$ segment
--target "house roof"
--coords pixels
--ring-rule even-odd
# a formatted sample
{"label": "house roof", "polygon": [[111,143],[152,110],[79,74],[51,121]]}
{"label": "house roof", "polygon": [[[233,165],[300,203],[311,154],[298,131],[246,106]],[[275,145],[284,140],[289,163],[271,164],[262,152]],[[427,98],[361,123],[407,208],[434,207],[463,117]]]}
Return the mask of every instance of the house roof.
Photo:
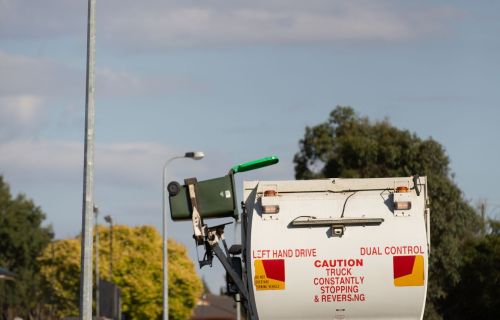
{"label": "house roof", "polygon": [[232,320],[236,319],[236,305],[234,301],[231,297],[225,296],[219,296],[211,294],[206,294],[199,300],[197,306],[194,311],[194,316],[193,314],[192,320]]}

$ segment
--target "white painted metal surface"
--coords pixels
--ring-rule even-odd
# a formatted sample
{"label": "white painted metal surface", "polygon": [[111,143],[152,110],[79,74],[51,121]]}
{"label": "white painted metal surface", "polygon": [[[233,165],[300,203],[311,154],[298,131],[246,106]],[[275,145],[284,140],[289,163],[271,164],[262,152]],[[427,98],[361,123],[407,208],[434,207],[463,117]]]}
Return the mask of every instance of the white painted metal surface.
{"label": "white painted metal surface", "polygon": [[[248,216],[246,228],[246,263],[248,287],[260,319],[422,319],[426,293],[429,244],[428,227],[426,177],[419,177],[416,187],[412,177],[400,178],[360,179],[332,179],[301,181],[260,181],[244,182],[244,195]],[[411,202],[411,210],[395,210],[394,201],[400,199]],[[279,206],[278,213],[263,214],[263,206]],[[394,192],[398,186],[408,187],[408,192]]]}

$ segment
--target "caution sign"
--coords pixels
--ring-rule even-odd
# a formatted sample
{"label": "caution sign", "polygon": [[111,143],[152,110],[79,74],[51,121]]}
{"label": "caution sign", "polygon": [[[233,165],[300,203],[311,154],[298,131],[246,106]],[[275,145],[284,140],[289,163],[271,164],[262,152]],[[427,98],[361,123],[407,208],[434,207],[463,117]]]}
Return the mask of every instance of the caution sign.
{"label": "caution sign", "polygon": [[322,274],[318,274],[313,278],[312,283],[317,287],[317,293],[313,297],[313,302],[318,303],[358,302],[363,302],[367,299],[364,291],[365,285],[364,265],[365,261],[361,258],[337,258],[333,259],[314,260],[314,266],[320,270]]}
{"label": "caution sign", "polygon": [[254,282],[257,291],[262,290],[285,290],[285,259],[276,259],[274,260],[254,260],[255,273]]}
{"label": "caution sign", "polygon": [[424,256],[420,255],[410,255],[408,256],[393,256],[393,264],[394,284],[396,287],[405,286],[424,286]]}

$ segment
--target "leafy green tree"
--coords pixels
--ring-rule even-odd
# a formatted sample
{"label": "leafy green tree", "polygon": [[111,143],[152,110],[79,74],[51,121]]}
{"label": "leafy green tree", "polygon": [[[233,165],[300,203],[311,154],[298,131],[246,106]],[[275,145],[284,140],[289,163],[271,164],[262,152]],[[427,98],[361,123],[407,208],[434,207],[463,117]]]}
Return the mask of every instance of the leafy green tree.
{"label": "leafy green tree", "polygon": [[495,236],[500,236],[500,222],[499,220],[491,219],[490,218],[489,223],[491,230],[491,234]]}
{"label": "leafy green tree", "polygon": [[[162,314],[162,240],[156,229],[150,226],[130,227],[116,224],[113,228],[113,274],[111,275],[109,266],[110,252],[109,248],[110,236],[109,228],[102,226],[98,226],[99,238],[99,269],[101,278],[111,280],[120,287],[122,300],[122,312],[130,319],[160,319]],[[78,315],[80,269],[80,237],[73,239],[61,240],[54,242],[45,251],[40,259],[43,277],[52,289],[53,303],[52,307],[58,316]],[[188,319],[191,314],[202,291],[202,282],[195,273],[194,266],[187,254],[187,248],[169,239],[169,319]]]}
{"label": "leafy green tree", "polygon": [[459,282],[461,278],[460,271],[465,262],[462,254],[465,240],[472,237],[481,228],[481,223],[474,210],[464,198],[463,194],[453,180],[449,165],[449,160],[442,146],[432,138],[422,139],[406,130],[399,129],[391,125],[387,120],[374,122],[365,117],[359,117],[352,108],[339,106],[332,111],[328,120],[313,127],[306,127],[304,138],[299,141],[300,149],[294,158],[296,179],[308,179],[330,177],[359,178],[370,177],[410,176],[416,174],[427,177],[430,198],[432,249],[429,265],[429,282],[426,309],[426,319],[441,319],[445,300],[447,296]]}
{"label": "leafy green tree", "polygon": [[50,226],[46,227],[42,226],[45,216],[41,209],[23,195],[19,195],[13,198],[8,185],[0,175],[0,266],[4,267],[17,274],[16,281],[0,281],[0,318],[15,315],[28,319],[40,318],[44,294],[42,289],[37,258],[52,239],[53,234]]}
{"label": "leafy green tree", "polygon": [[491,233],[483,237],[478,237],[467,241],[463,253],[465,262],[461,269],[461,280],[457,286],[445,301],[444,314],[444,319],[497,319],[500,313],[500,244],[499,221],[491,220],[489,223],[491,227]]}

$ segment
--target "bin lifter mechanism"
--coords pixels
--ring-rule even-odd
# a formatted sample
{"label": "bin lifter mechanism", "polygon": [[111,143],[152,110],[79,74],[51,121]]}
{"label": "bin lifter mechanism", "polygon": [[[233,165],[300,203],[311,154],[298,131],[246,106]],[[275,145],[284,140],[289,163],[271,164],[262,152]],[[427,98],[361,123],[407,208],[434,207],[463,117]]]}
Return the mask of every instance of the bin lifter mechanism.
{"label": "bin lifter mechanism", "polygon": [[[231,222],[209,227],[204,223],[197,207],[195,186],[196,182],[195,178],[185,179],[185,184],[188,189],[192,210],[193,237],[197,246],[204,246],[205,252],[202,260],[198,261],[200,268],[207,265],[212,266],[212,263],[214,254],[220,261],[244,300],[249,301],[248,291],[242,280],[242,275],[235,270],[234,259],[236,259],[230,255],[241,253],[241,250],[233,249],[233,246],[229,250],[224,237],[224,230],[225,226],[232,223]],[[223,245],[224,251],[220,248],[220,242]],[[237,268],[241,272],[241,268]]]}
{"label": "bin lifter mechanism", "polygon": [[[219,259],[227,273],[228,293],[235,295],[235,299],[241,298],[249,313],[250,319],[256,317],[256,310],[254,305],[250,301],[249,292],[243,281],[242,258],[238,256],[242,254],[242,245],[234,245],[228,248],[224,235],[224,227],[231,222],[209,227],[204,222],[202,217],[209,218],[227,217],[229,212],[234,219],[238,221],[238,213],[235,207],[231,211],[226,207],[220,212],[211,210],[209,214],[200,208],[208,202],[213,201],[213,198],[208,197],[211,200],[207,200],[207,194],[214,191],[214,187],[210,186],[214,179],[198,182],[196,178],[185,179],[185,188],[181,188],[179,184],[175,182],[171,182],[172,188],[169,187],[171,211],[173,220],[175,220],[172,208],[172,200],[175,196],[178,199],[176,216],[178,220],[188,220],[190,217],[193,228],[193,236],[196,246],[204,246],[204,251],[203,258],[198,260],[200,268],[212,265],[214,255]],[[234,190],[234,182],[233,178],[234,174],[261,168],[278,163],[279,159],[275,156],[271,156],[237,165],[231,168],[227,176],[233,187],[229,190],[223,190],[220,194],[226,199],[234,198],[234,206],[236,203]],[[203,188],[199,187],[203,184]]]}

